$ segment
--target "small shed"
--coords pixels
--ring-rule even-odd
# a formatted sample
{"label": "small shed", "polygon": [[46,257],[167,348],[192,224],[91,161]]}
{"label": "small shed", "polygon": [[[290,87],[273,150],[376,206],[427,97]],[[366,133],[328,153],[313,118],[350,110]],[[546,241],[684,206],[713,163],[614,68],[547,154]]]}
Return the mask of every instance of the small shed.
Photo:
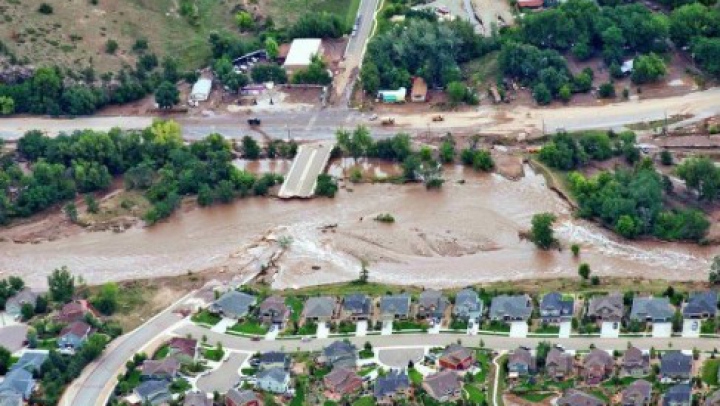
{"label": "small shed", "polygon": [[205,101],[209,98],[212,86],[212,81],[207,78],[200,78],[193,86],[191,91],[190,98],[191,101],[197,101],[195,102]]}
{"label": "small shed", "polygon": [[385,103],[404,103],[407,95],[407,90],[405,87],[401,87],[396,90],[381,90],[378,92],[377,99]]}
{"label": "small shed", "polygon": [[427,102],[427,93],[428,89],[427,84],[422,77],[415,77],[413,81],[411,95],[411,102]]}

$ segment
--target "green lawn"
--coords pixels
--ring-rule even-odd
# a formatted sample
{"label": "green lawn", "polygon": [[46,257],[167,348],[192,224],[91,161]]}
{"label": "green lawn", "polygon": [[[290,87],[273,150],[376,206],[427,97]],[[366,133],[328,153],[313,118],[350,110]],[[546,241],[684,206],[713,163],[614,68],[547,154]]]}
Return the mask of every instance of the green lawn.
{"label": "green lawn", "polygon": [[360,398],[354,402],[353,401],[352,406],[374,406],[375,404],[375,399],[371,396],[366,396]]}
{"label": "green lawn", "polygon": [[52,349],[57,349],[57,339],[53,338],[49,339],[41,340],[38,343],[38,348],[41,349],[51,350]]}
{"label": "green lawn", "polygon": [[160,360],[166,358],[170,350],[170,349],[168,345],[163,345],[154,353],[153,358],[153,359],[158,360]]}
{"label": "green lawn", "polygon": [[403,320],[399,321],[393,321],[393,331],[412,330],[421,330],[427,327],[423,324],[415,321],[407,320]]}
{"label": "green lawn", "polygon": [[221,317],[217,315],[209,313],[207,310],[203,310],[191,316],[191,320],[196,323],[209,325],[213,326],[218,323],[221,319]]}
{"label": "green lawn", "polygon": [[549,325],[544,325],[540,324],[533,332],[535,333],[542,334],[559,334],[559,326]]}
{"label": "green lawn", "polygon": [[305,406],[306,390],[306,383],[299,381],[296,385],[295,390],[296,388],[295,395],[290,403],[290,406]]}
{"label": "green lawn", "polygon": [[474,404],[481,404],[485,401],[486,397],[484,393],[477,387],[473,385],[466,384],[464,387],[465,392],[463,397],[468,400]]}
{"label": "green lawn", "polygon": [[360,4],[360,0],[282,0],[270,2],[270,13],[274,20],[284,25],[290,23],[303,14],[309,12],[325,12],[336,15],[341,18],[348,28],[352,27],[356,15]]}
{"label": "green lawn", "polygon": [[285,302],[292,310],[292,320],[299,323],[302,312],[304,304],[302,300],[297,297],[293,296],[289,296],[285,298]]}
{"label": "green lawn", "polygon": [[359,355],[360,359],[366,359],[373,358],[374,356],[374,352],[372,349],[368,350],[367,349],[363,349],[359,351]]}
{"label": "green lawn", "polygon": [[337,332],[341,334],[351,334],[356,332],[357,327],[356,323],[348,322],[342,322],[337,325]]}
{"label": "green lawn", "polygon": [[413,384],[421,385],[423,381],[423,375],[415,369],[413,368],[408,370],[408,375],[410,379]]}
{"label": "green lawn", "polygon": [[268,331],[268,327],[256,321],[252,320],[247,320],[243,322],[235,324],[235,325],[229,328],[229,330],[234,332],[251,335],[265,335]]}
{"label": "green lawn", "polygon": [[498,332],[509,332],[510,330],[510,324],[501,322],[493,321],[489,322],[487,322],[482,325],[482,330]]}
{"label": "green lawn", "polygon": [[215,361],[219,361],[223,358],[224,354],[224,350],[221,349],[219,350],[215,348],[207,348],[203,350],[204,357],[209,360]]}
{"label": "green lawn", "polygon": [[373,372],[377,368],[373,367],[364,367],[364,368],[360,370],[359,375],[362,376],[366,376]]}
{"label": "green lawn", "polygon": [[527,393],[519,395],[522,398],[530,402],[537,403],[539,403],[543,401],[549,397],[553,395],[553,393],[552,392],[548,392],[542,393],[535,392],[531,393]]}
{"label": "green lawn", "polygon": [[128,374],[124,377],[123,382],[127,382],[125,388],[129,391],[130,391],[139,385],[141,381],[141,371],[138,369],[134,369],[133,371]]}
{"label": "green lawn", "polygon": [[170,388],[172,393],[184,393],[188,391],[188,390],[192,388],[192,386],[186,379],[182,378],[177,379],[171,383],[171,387]]}
{"label": "green lawn", "polygon": [[708,359],[704,364],[702,370],[702,381],[709,385],[714,386],[718,385],[718,370],[720,366],[720,359]]}

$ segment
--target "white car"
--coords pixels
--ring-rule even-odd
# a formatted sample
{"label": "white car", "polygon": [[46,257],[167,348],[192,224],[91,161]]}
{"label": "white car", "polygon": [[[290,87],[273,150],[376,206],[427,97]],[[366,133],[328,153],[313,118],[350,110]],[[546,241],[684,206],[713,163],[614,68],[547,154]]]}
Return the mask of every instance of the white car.
{"label": "white car", "polygon": [[377,114],[374,114],[369,117],[369,121],[374,121],[378,119],[378,118]]}

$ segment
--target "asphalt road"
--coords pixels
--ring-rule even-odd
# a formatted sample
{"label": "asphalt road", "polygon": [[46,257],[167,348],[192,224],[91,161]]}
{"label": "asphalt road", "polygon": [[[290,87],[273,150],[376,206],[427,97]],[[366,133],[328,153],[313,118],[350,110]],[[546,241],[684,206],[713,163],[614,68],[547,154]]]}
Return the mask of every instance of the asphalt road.
{"label": "asphalt road", "polygon": [[197,388],[207,393],[212,393],[216,392],[225,393],[235,386],[239,384],[239,380],[238,371],[242,365],[249,356],[249,354],[237,353],[231,353],[226,361],[217,369],[199,378],[197,382]]}
{"label": "asphalt road", "polygon": [[311,197],[314,193],[318,175],[322,173],[327,165],[329,159],[334,145],[333,141],[329,141],[319,144],[307,144],[300,146],[298,153],[294,159],[291,168],[282,185],[278,195],[282,198],[299,197]]}

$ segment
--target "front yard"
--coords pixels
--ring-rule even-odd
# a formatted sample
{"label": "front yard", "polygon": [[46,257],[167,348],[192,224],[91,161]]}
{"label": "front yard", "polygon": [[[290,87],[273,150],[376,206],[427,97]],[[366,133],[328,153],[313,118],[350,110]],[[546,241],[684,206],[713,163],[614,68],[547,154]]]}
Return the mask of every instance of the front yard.
{"label": "front yard", "polygon": [[416,321],[410,320],[400,320],[393,322],[393,331],[414,330],[420,330],[425,331],[427,328],[425,324]]}
{"label": "front yard", "polygon": [[268,327],[256,321],[252,320],[247,320],[241,323],[238,323],[229,328],[228,330],[233,332],[250,335],[265,335],[268,331]]}
{"label": "front yard", "polygon": [[191,317],[191,320],[196,323],[206,325],[213,326],[218,323],[221,319],[221,317],[215,314],[213,314],[204,309],[199,312],[195,314]]}

